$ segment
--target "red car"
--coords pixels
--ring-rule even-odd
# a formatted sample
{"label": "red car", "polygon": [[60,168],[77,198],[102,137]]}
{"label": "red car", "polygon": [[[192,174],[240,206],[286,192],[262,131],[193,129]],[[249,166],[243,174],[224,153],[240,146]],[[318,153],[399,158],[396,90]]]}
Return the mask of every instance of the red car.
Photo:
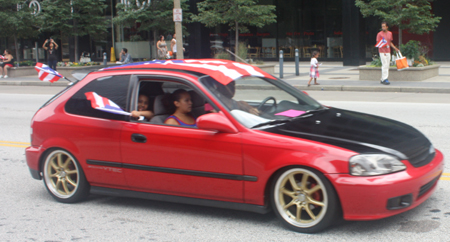
{"label": "red car", "polygon": [[[324,106],[299,90],[253,66],[230,61],[210,60],[181,60],[144,62],[112,67],[89,73],[85,78],[71,85],[44,104],[33,117],[31,125],[31,146],[26,149],[27,162],[33,179],[42,179],[51,196],[60,202],[71,203],[79,201],[91,194],[133,197],[234,209],[265,213],[272,208],[286,226],[296,231],[310,233],[321,231],[342,215],[345,220],[370,220],[383,218],[404,212],[418,206],[433,194],[444,167],[444,157],[424,135],[411,126],[382,117]],[[130,116],[135,110],[141,110],[141,96],[147,96],[146,115]],[[174,123],[179,111],[191,120]],[[182,99],[174,99],[176,92],[184,93]]]}

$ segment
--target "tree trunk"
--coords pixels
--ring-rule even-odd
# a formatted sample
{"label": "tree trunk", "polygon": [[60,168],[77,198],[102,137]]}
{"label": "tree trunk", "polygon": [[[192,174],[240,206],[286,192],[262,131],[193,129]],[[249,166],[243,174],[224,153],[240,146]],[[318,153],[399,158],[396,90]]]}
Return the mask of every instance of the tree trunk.
{"label": "tree trunk", "polygon": [[398,29],[399,33],[398,36],[399,34],[398,48],[399,48],[402,43],[402,30],[399,26],[399,31]]}
{"label": "tree trunk", "polygon": [[74,51],[75,59],[74,59],[77,64],[79,62],[78,49],[78,36],[74,36]]}
{"label": "tree trunk", "polygon": [[239,26],[237,21],[235,21],[235,55],[238,56],[238,49],[239,43],[238,41],[239,37]]}
{"label": "tree trunk", "polygon": [[19,52],[17,40],[17,36],[15,33],[13,36],[14,40],[14,44],[16,51],[16,66],[19,67],[19,62],[20,60],[19,56]]}

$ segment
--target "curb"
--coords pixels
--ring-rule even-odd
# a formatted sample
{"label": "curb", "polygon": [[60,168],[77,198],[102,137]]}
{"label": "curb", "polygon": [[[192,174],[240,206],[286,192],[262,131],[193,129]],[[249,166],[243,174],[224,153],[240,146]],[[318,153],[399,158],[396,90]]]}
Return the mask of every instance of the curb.
{"label": "curb", "polygon": [[0,81],[0,85],[17,86],[66,86],[70,83],[68,82],[57,82],[53,83],[47,82],[27,81]]}
{"label": "curb", "polygon": [[[303,91],[342,91],[365,92],[393,92],[416,93],[450,93],[450,88],[443,88],[421,87],[407,87],[385,86],[356,86],[334,85],[325,85],[315,86],[313,85],[309,87],[305,85],[292,85],[296,88]],[[0,81],[0,86],[52,86],[63,87],[68,86],[69,82],[58,82],[52,83],[48,82],[26,81]],[[259,90],[264,89],[263,87],[250,85],[245,85],[244,89],[255,89]]]}

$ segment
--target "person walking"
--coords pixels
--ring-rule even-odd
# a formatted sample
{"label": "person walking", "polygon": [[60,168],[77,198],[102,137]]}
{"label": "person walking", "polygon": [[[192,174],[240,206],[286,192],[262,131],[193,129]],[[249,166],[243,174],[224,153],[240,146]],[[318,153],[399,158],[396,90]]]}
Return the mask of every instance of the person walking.
{"label": "person walking", "polygon": [[392,42],[393,41],[393,37],[392,32],[388,31],[389,26],[388,25],[386,21],[383,21],[381,25],[382,29],[377,35],[376,40],[376,42],[379,47],[379,56],[382,63],[382,72],[381,76],[380,83],[385,85],[389,85],[390,83],[388,79],[390,62],[391,56],[391,52],[390,47],[394,48],[397,52],[399,51]]}
{"label": "person walking", "polygon": [[173,59],[177,59],[177,51],[176,38],[176,34],[173,34],[173,37],[171,41],[171,50],[173,55]]}
{"label": "person walking", "polygon": [[158,59],[164,60],[165,58],[166,60],[167,50],[167,45],[164,39],[164,36],[162,35],[160,35],[160,38],[158,42],[157,43],[158,55]]}
{"label": "person walking", "polygon": [[11,56],[11,52],[9,49],[5,49],[3,57],[4,57],[3,61],[0,65],[1,66],[0,70],[0,78],[8,78],[8,69],[13,67],[14,65],[14,59],[12,55]]}
{"label": "person walking", "polygon": [[[49,40],[49,39],[46,39],[42,47],[47,51],[48,62],[48,66],[54,70],[56,70],[56,67],[58,59],[57,56],[56,51],[58,48],[58,46],[55,41],[51,38],[50,39],[50,41]],[[46,43],[50,42],[49,45],[47,48]]]}
{"label": "person walking", "polygon": [[319,56],[320,55],[318,51],[313,51],[311,60],[310,65],[310,79],[307,85],[309,87],[310,87],[310,83],[314,78],[314,85],[319,85],[321,84],[317,83],[317,78],[320,76],[319,71],[318,69],[321,64],[319,64],[317,59]]}

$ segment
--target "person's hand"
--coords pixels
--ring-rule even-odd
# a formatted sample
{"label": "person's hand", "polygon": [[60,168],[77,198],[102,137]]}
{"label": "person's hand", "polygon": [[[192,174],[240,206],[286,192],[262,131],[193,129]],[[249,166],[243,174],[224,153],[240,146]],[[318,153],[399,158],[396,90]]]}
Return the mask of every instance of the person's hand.
{"label": "person's hand", "polygon": [[140,116],[140,115],[139,111],[132,111],[131,114],[131,116],[135,118],[139,118]]}
{"label": "person's hand", "polygon": [[45,43],[48,43],[48,39],[47,40],[46,38]]}
{"label": "person's hand", "polygon": [[251,114],[259,116],[260,113],[258,109],[256,108],[250,108],[249,113],[251,113]]}

